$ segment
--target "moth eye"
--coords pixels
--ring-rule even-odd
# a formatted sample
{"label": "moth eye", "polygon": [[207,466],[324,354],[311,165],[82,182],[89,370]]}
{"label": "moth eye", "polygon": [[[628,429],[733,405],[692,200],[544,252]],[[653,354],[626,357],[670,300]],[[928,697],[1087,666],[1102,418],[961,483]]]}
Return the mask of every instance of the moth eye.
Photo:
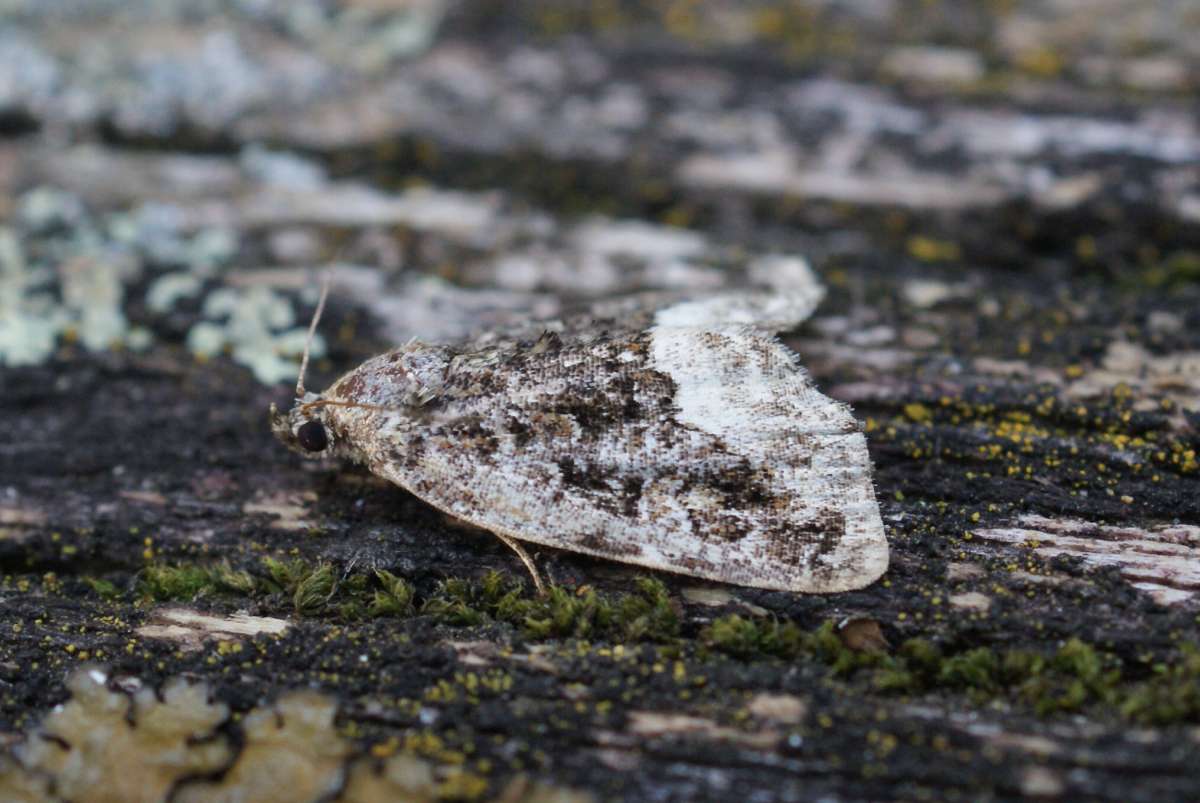
{"label": "moth eye", "polygon": [[321,452],[328,446],[328,438],[323,424],[316,420],[311,420],[302,425],[297,432],[297,439],[302,448],[311,452]]}

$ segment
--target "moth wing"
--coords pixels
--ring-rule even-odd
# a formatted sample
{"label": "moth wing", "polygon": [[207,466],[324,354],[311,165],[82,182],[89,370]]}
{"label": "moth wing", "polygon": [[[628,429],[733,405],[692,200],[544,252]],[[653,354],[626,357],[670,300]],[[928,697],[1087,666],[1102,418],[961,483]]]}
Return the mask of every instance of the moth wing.
{"label": "moth wing", "polygon": [[521,540],[648,567],[752,587],[819,593],[858,589],[876,580],[888,566],[888,548],[872,485],[866,442],[847,407],[818,393],[790,351],[773,338],[746,326],[715,329],[661,326],[639,333],[528,355],[511,364],[454,369],[444,397],[429,406],[422,424],[395,444],[393,456],[371,468],[436,507],[476,525]]}
{"label": "moth wing", "polygon": [[752,260],[741,275],[742,286],[707,291],[658,289],[635,292],[622,296],[562,305],[557,316],[548,318],[530,312],[511,316],[505,325],[490,325],[472,343],[475,348],[513,347],[536,338],[544,331],[555,332],[564,343],[590,342],[600,333],[608,336],[633,335],[652,326],[690,327],[715,329],[744,325],[769,333],[789,331],[808,319],[824,297],[825,290],[805,259],[770,254]]}

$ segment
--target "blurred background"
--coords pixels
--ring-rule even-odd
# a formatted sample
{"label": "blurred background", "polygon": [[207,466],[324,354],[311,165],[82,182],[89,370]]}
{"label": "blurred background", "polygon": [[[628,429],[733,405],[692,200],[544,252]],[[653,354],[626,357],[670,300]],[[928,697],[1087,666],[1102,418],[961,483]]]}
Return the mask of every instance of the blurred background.
{"label": "blurred background", "polygon": [[[818,0],[719,2],[365,0],[0,0],[0,800],[280,800],[279,767],[291,800],[829,799],[833,800],[1198,799],[1200,496],[1200,5],[1192,0]],[[310,388],[411,337],[448,342],[644,292],[675,298],[778,283],[808,261],[828,292],[815,317],[784,336],[823,392],[851,404],[867,435],[893,560],[884,581],[847,595],[808,596],[723,587],[540,549],[553,594],[534,599],[511,552],[360,469],[298,460],[270,438],[266,407],[288,404],[322,274],[334,265],[330,305],[315,344]]]}
{"label": "blurred background", "polygon": [[182,344],[201,359],[226,354],[268,384],[291,377],[315,280],[309,269],[337,260],[348,263],[334,294],[366,311],[373,325],[342,359],[412,336],[452,338],[511,315],[552,314],[565,296],[600,297],[657,286],[705,292],[732,282],[726,269],[762,252],[802,253],[832,285],[863,293],[872,279],[927,303],[1015,276],[1042,282],[1082,278],[1174,288],[1199,276],[1200,142],[1194,104],[1200,49],[1195,32],[1200,12],[1191,3],[1052,0],[954,3],[902,0],[847,2],[466,2],[359,0],[340,2],[6,2],[0,8],[0,305],[0,364],[42,365],[64,346],[94,352]]}

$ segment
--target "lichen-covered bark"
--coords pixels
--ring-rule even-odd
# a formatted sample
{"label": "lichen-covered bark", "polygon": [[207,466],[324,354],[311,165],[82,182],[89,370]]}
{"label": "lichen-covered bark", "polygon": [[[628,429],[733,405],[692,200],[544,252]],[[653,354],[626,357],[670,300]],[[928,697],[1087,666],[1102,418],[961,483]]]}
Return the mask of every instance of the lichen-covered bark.
{"label": "lichen-covered bark", "polygon": [[[314,751],[312,788],[366,801],[407,787],[430,798],[592,794],[601,799],[1007,799],[1029,796],[1123,800],[1195,798],[1200,751],[1200,290],[1200,121],[1188,99],[1198,67],[1186,13],[1174,4],[1119,4],[1085,17],[1059,3],[896,4],[869,15],[822,4],[636,7],[619,4],[461,4],[427,43],[373,34],[412,11],[343,11],[314,24],[236,9],[207,19],[161,3],[135,21],[21,10],[0,36],[0,62],[24,65],[4,90],[0,168],[0,728],[12,755],[0,760],[0,789],[32,799],[76,789],[39,733],[68,721],[46,716],[73,692],[78,705],[154,756],[155,783],[217,795],[202,783],[257,783],[283,750]],[[301,462],[271,439],[266,408],[291,401],[287,382],[313,297],[312,266],[341,261],[312,387],[413,334],[432,340],[642,291],[677,294],[737,282],[750,266],[779,254],[807,255],[830,291],[813,320],[785,336],[822,391],[852,404],[867,433],[892,560],[884,580],[860,592],[815,597],[718,586],[543,549],[534,555],[554,585],[546,599],[530,596],[518,559],[487,533],[469,530],[360,469]],[[186,716],[204,718],[204,753],[161,759],[191,719],[157,741],[123,731],[122,704],[166,715],[196,696],[178,678],[206,685]],[[81,665],[103,665],[107,693],[74,674]],[[165,687],[160,709],[140,690]],[[113,57],[85,59],[80,41]]]}

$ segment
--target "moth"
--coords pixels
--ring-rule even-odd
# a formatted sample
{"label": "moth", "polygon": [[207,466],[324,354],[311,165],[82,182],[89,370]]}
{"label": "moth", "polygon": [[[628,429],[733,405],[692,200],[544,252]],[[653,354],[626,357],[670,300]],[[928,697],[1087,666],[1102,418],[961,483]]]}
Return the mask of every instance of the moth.
{"label": "moth", "polygon": [[[888,566],[888,547],[874,493],[866,440],[847,406],[819,393],[795,356],[770,332],[795,325],[809,315],[823,293],[814,279],[795,292],[754,291],[718,293],[701,300],[658,298],[613,303],[577,317],[447,345],[411,342],[368,360],[319,394],[304,390],[306,352],[291,411],[270,410],[272,432],[303,456],[354,460],[445,513],[492,532],[518,554],[541,591],[541,579],[522,543],[536,544],[739,586],[821,594],[862,588],[877,580]],[[324,304],[324,294],[310,328],[310,338]]]}

